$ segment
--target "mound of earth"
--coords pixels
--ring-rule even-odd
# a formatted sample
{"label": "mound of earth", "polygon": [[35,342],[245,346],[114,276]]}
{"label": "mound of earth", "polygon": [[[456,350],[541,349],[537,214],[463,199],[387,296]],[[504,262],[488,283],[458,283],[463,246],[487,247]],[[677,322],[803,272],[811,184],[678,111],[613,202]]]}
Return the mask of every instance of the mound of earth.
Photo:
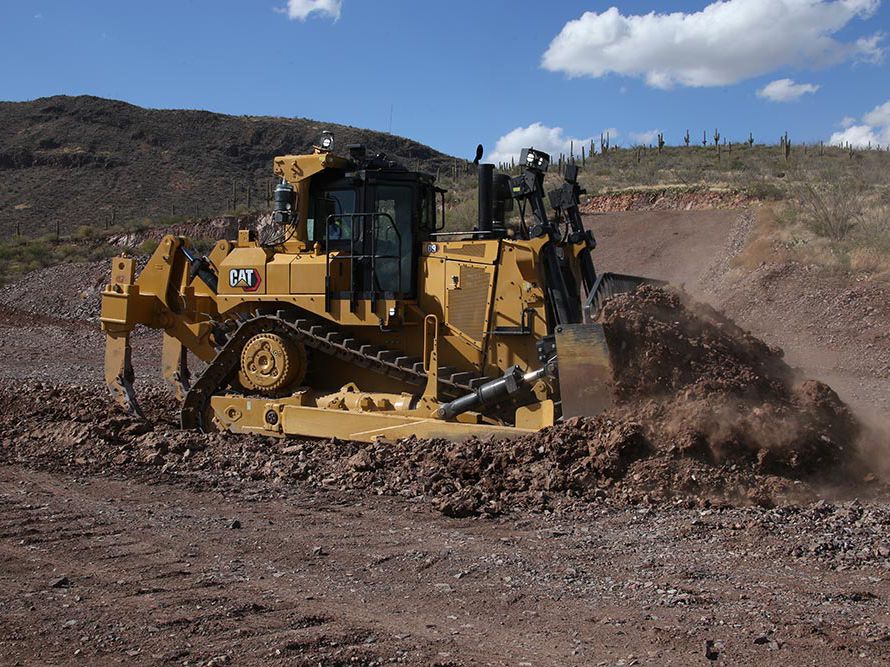
{"label": "mound of earth", "polygon": [[0,304],[34,315],[71,320],[97,321],[102,291],[110,278],[110,259],[91,262],[66,263],[32,271],[15,283],[0,288]]}
{"label": "mound of earth", "polygon": [[679,293],[646,285],[632,294],[620,295],[606,304],[602,316],[615,370],[615,390],[620,402],[617,411],[653,424],[652,432],[671,438],[670,446],[717,463],[740,461],[754,464],[762,471],[793,474],[825,472],[848,461],[860,428],[850,411],[827,385],[813,380],[803,380],[784,362],[781,350],[769,346],[743,330],[709,306],[684,301]]}
{"label": "mound of earth", "polygon": [[8,382],[0,384],[2,459],[50,468],[85,467],[102,472],[119,468],[195,477],[217,485],[229,477],[265,479],[427,499],[447,515],[497,514],[518,507],[557,509],[584,502],[773,503],[814,498],[822,484],[862,478],[854,445],[860,428],[848,409],[826,384],[798,380],[778,351],[749,335],[709,308],[685,302],[678,294],[662,288],[646,287],[608,302],[602,317],[615,356],[617,404],[606,413],[593,418],[573,419],[537,433],[506,441],[472,439],[466,442],[408,439],[399,442],[283,441],[263,437],[178,431],[175,401],[157,388],[140,397],[150,422],[142,422],[111,407],[103,388]]}
{"label": "mound of earth", "polygon": [[613,192],[593,195],[587,198],[581,209],[582,214],[614,212],[618,211],[681,210],[735,209],[750,203],[750,198],[743,192],[732,190],[662,188],[642,191]]}

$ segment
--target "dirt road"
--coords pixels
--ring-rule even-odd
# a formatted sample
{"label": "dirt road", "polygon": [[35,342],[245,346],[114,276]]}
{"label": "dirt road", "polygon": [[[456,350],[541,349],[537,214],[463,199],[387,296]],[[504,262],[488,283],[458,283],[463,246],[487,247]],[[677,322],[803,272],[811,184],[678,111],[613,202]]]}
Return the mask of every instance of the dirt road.
{"label": "dirt road", "polygon": [[[0,587],[0,650],[5,664],[122,663],[253,664],[279,659],[285,664],[479,664],[483,665],[706,664],[705,641],[725,664],[883,664],[890,659],[886,564],[861,551],[870,540],[882,538],[889,516],[884,508],[827,505],[803,510],[724,509],[706,510],[591,507],[587,512],[563,516],[527,515],[501,520],[449,520],[412,501],[290,489],[273,490],[262,484],[238,483],[211,490],[160,479],[85,478],[6,466],[0,469]],[[849,521],[851,549],[825,534]]]}
{"label": "dirt road", "polygon": [[[626,505],[604,498],[556,512],[516,510],[495,518],[447,519],[422,498],[380,496],[243,475],[223,467],[168,471],[148,463],[99,471],[87,461],[13,456],[10,428],[0,438],[0,664],[53,664],[538,665],[731,664],[761,665],[890,664],[890,504],[883,501],[833,502],[773,508],[694,505],[690,502]],[[616,214],[597,218],[600,268],[667,277],[700,294],[719,291],[728,256],[744,234],[746,221],[733,212],[689,212],[680,214]],[[27,377],[95,387],[101,380],[102,338],[90,324],[52,315],[29,315],[8,305],[0,314],[1,379],[17,383]],[[148,335],[137,337],[137,366],[143,386],[157,382],[157,349]],[[877,369],[843,362],[863,358],[841,350],[837,367],[855,378],[881,381]],[[24,419],[15,428],[38,427]],[[806,344],[807,329],[796,333]]]}

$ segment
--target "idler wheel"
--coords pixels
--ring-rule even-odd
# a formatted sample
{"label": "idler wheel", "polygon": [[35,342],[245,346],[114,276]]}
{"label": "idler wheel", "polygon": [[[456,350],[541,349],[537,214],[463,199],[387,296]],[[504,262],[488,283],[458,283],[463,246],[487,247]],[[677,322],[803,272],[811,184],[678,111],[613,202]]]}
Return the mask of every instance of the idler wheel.
{"label": "idler wheel", "polygon": [[256,334],[247,342],[242,351],[239,378],[241,385],[249,390],[253,390],[266,395],[275,395],[293,385],[301,382],[305,377],[307,364],[305,348],[302,344],[271,333]]}

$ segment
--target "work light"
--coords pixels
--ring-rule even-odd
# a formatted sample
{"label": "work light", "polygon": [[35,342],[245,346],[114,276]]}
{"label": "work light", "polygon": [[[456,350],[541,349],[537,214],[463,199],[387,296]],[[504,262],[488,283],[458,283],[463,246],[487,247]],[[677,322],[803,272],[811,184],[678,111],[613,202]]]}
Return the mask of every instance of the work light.
{"label": "work light", "polygon": [[522,149],[519,162],[527,168],[538,171],[546,172],[549,166],[550,160],[550,155],[542,151],[535,150],[534,148]]}

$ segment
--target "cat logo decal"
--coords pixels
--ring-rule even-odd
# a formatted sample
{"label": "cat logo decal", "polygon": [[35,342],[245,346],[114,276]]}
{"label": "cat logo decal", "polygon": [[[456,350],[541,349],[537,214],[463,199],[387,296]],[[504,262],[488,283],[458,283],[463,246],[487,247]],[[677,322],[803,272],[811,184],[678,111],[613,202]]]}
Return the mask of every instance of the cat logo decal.
{"label": "cat logo decal", "polygon": [[247,292],[252,292],[257,291],[261,282],[261,278],[259,273],[256,269],[250,268],[245,269],[231,269],[229,272],[229,285],[233,288],[241,288]]}

